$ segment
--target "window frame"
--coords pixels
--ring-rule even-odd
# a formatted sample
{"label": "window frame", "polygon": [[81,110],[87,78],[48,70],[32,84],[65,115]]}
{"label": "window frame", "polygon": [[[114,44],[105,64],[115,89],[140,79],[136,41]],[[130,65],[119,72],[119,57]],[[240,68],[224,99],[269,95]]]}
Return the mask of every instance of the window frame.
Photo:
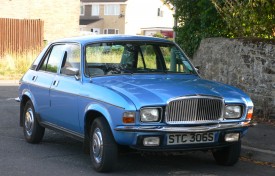
{"label": "window frame", "polygon": [[[111,28],[104,28],[103,33],[104,34],[119,34],[119,29]],[[109,30],[114,30],[115,33],[109,33]]]}
{"label": "window frame", "polygon": [[[120,4],[105,4],[104,7],[104,15],[109,16],[119,16],[120,14]],[[113,9],[110,9],[111,8]]]}
{"label": "window frame", "polygon": [[85,14],[85,5],[81,3],[80,6],[80,16],[84,16]]}
{"label": "window frame", "polygon": [[[65,54],[66,51],[67,53],[67,49],[68,45],[74,45],[78,46],[79,50],[79,69],[78,67],[79,71],[79,75],[77,76],[81,76],[81,51],[82,53],[81,45],[78,43],[64,43],[64,44],[66,48],[64,51],[64,55]],[[64,56],[63,57],[63,58],[60,63],[58,75],[59,74],[63,76],[75,76],[73,75],[65,74],[61,72],[63,62],[64,58]]]}
{"label": "window frame", "polygon": [[[44,54],[41,60],[40,61],[39,65],[37,66],[36,71],[40,71],[53,74],[59,74],[60,72],[60,67],[63,60],[63,58],[60,60],[58,64],[58,67],[56,72],[52,72],[47,70],[43,70],[41,69],[44,64],[45,60],[47,62],[46,65],[48,65],[49,59],[50,55],[51,56],[53,48],[56,46],[64,45],[63,46],[63,47],[67,44],[65,43],[53,43],[53,44],[49,46],[47,50]],[[63,57],[64,57],[65,50],[63,50]]]}
{"label": "window frame", "polygon": [[[100,4],[92,4],[91,11],[91,16],[99,16],[100,12]],[[98,12],[94,14],[94,9],[96,6],[96,12]]]}

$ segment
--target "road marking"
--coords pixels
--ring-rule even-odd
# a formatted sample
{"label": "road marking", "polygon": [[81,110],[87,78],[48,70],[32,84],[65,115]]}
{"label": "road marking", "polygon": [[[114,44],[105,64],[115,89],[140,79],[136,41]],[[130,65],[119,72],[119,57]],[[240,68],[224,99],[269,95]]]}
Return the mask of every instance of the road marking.
{"label": "road marking", "polygon": [[13,100],[15,101],[16,98],[8,98],[4,100],[8,101]]}
{"label": "road marking", "polygon": [[275,151],[268,150],[256,148],[242,145],[242,148],[245,149],[246,149],[258,152],[262,152],[262,153],[275,155]]}

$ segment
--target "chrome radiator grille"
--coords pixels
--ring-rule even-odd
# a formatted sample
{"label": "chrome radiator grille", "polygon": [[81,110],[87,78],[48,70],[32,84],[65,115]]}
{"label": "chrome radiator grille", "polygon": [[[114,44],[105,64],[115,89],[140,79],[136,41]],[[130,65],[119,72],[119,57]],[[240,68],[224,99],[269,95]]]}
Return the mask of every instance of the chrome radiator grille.
{"label": "chrome radiator grille", "polygon": [[166,111],[166,115],[165,119],[168,124],[172,124],[193,123],[203,123],[212,122],[217,120],[222,117],[223,109],[223,100],[218,98],[212,97],[190,97],[186,98],[182,98],[171,101],[167,106]]}

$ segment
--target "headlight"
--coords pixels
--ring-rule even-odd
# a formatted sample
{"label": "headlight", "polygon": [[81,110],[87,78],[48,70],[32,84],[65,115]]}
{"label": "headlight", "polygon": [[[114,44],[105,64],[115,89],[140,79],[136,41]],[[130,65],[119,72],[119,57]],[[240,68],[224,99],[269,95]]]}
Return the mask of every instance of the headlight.
{"label": "headlight", "polygon": [[156,108],[144,108],[140,110],[141,123],[142,122],[156,122],[160,120],[160,109]]}
{"label": "headlight", "polygon": [[225,107],[225,114],[224,118],[227,119],[236,119],[241,117],[242,113],[242,107],[237,105],[229,105]]}

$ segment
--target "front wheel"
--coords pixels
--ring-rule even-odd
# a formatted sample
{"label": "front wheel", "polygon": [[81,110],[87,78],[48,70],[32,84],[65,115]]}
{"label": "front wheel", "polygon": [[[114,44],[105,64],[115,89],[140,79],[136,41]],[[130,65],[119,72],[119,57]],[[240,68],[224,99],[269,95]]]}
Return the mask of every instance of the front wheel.
{"label": "front wheel", "polygon": [[216,161],[219,165],[230,166],[231,166],[237,163],[239,159],[241,151],[241,141],[239,141],[227,147],[225,147],[221,149],[214,151],[212,151],[214,157]]}
{"label": "front wheel", "polygon": [[112,133],[108,124],[105,119],[101,118],[96,118],[98,119],[95,119],[91,126],[90,131],[90,155],[94,169],[99,172],[107,172],[112,170],[115,164],[117,159],[118,149],[117,145],[113,137]]}
{"label": "front wheel", "polygon": [[23,115],[23,123],[24,121],[23,128],[24,136],[26,141],[30,143],[39,143],[42,139],[44,135],[45,129],[44,127],[40,126],[37,119],[35,115],[35,111],[32,102],[29,100],[25,105]]}

